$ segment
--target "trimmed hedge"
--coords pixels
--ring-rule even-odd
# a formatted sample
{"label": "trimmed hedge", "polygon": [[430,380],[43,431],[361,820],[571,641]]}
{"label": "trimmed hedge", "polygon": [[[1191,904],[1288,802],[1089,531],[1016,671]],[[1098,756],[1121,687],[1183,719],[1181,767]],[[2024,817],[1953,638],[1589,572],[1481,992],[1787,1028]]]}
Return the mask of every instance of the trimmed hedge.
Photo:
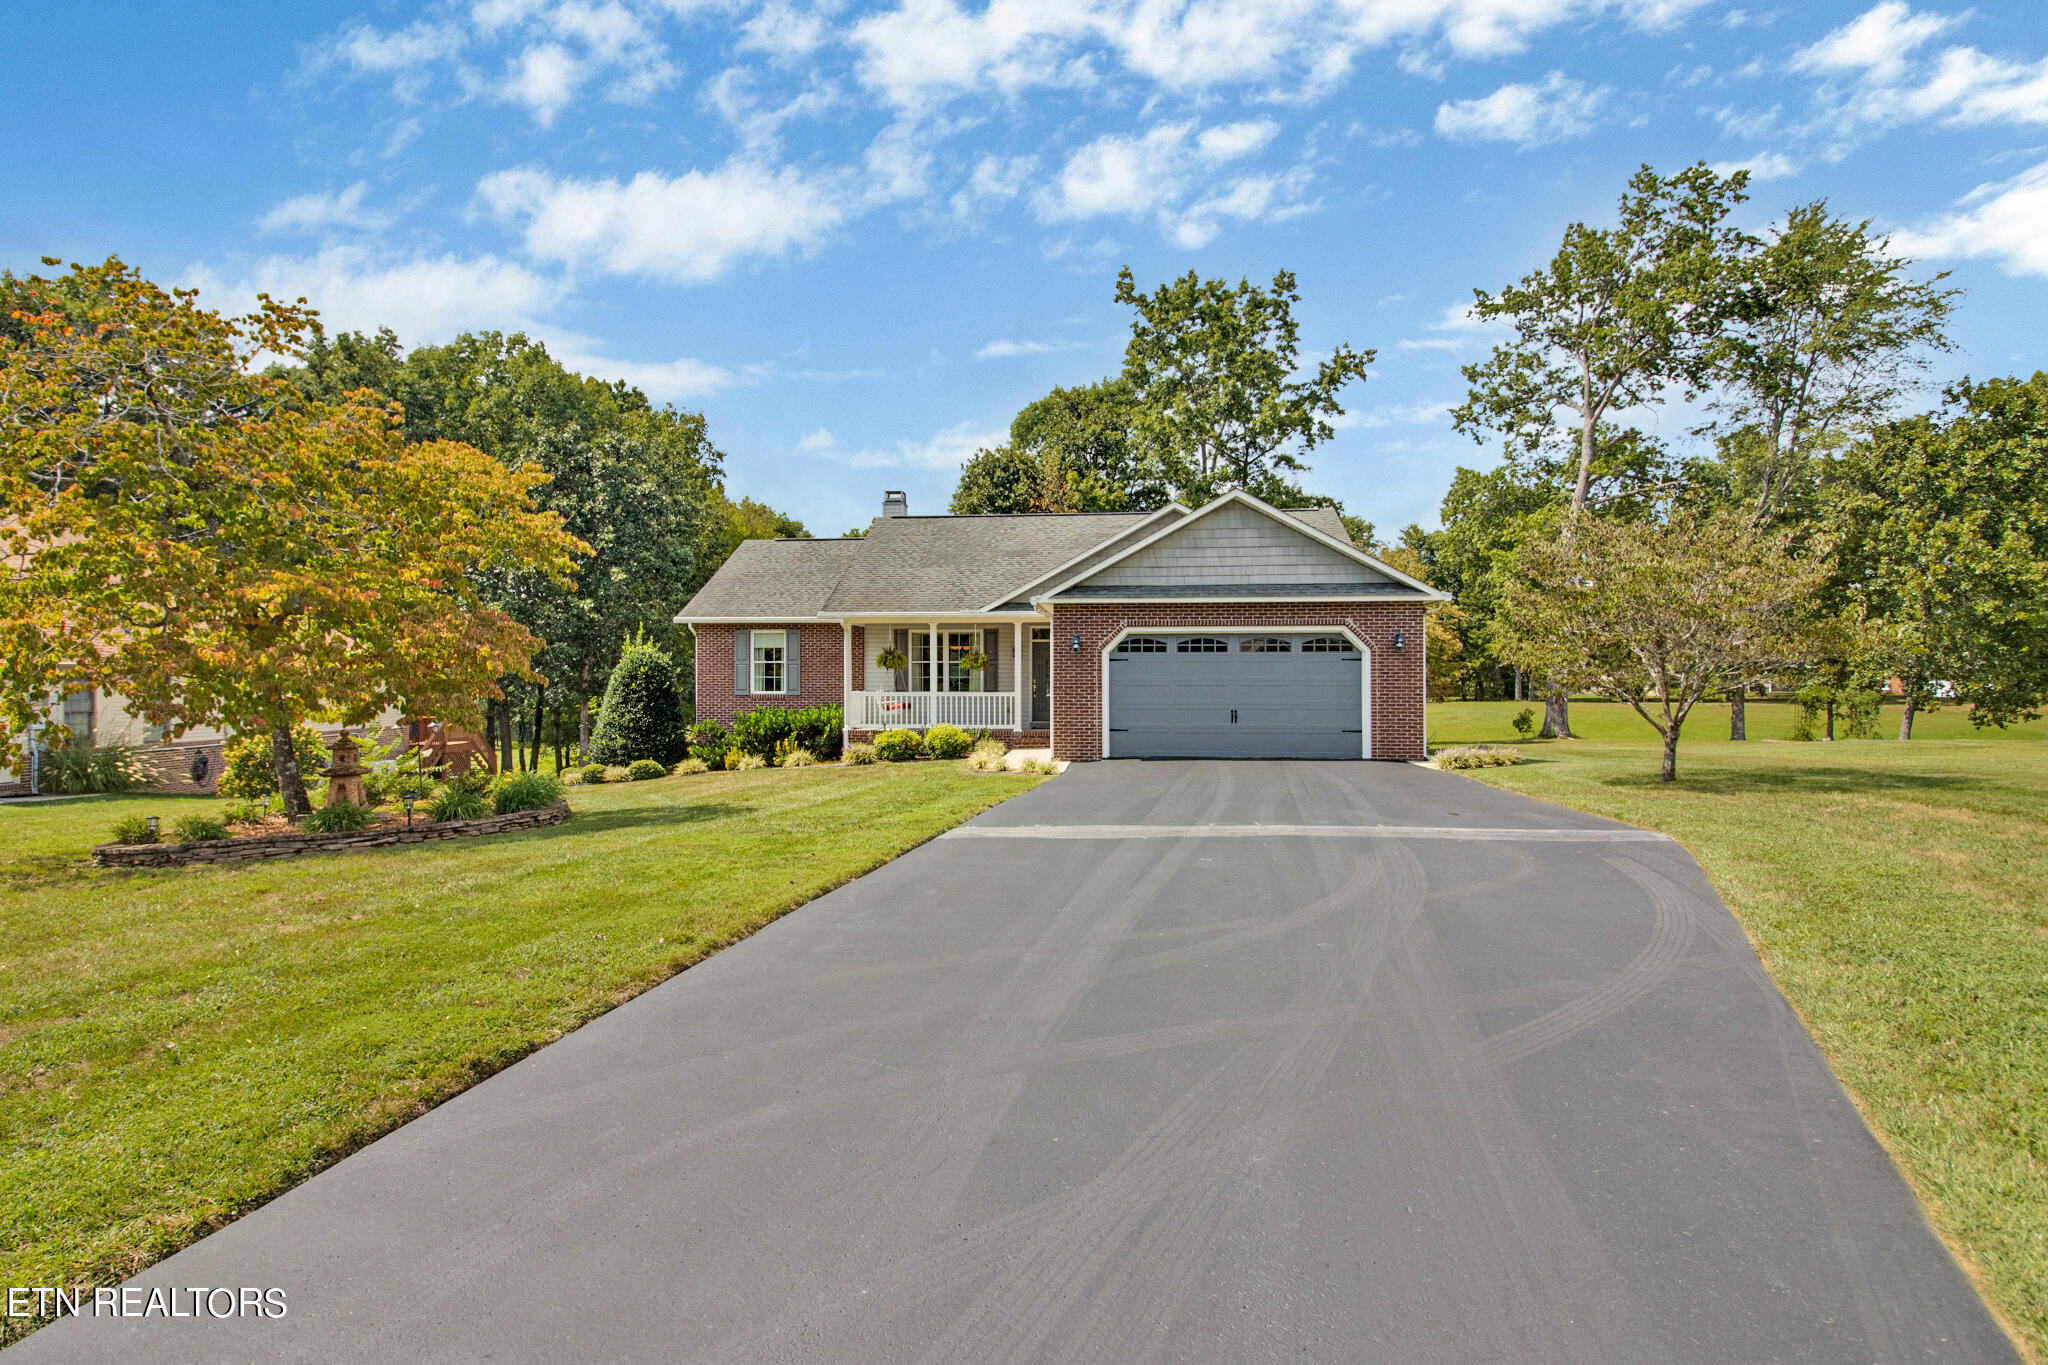
{"label": "trimmed hedge", "polygon": [[675,665],[668,653],[651,643],[636,640],[627,645],[608,682],[590,749],[590,760],[610,766],[625,765],[637,759],[652,759],[665,767],[685,757],[688,746]]}
{"label": "trimmed hedge", "polygon": [[901,762],[914,760],[923,756],[924,748],[923,738],[917,731],[905,728],[885,730],[874,739],[874,748],[878,757],[887,762]]}
{"label": "trimmed hedge", "polygon": [[843,738],[843,708],[835,704],[800,708],[763,706],[736,716],[730,733],[729,746],[773,762],[780,746],[783,754],[801,747],[823,761],[837,761]]}
{"label": "trimmed hedge", "polygon": [[932,725],[926,732],[924,741],[926,752],[934,759],[955,759],[967,755],[973,746],[975,738],[966,731],[949,724]]}

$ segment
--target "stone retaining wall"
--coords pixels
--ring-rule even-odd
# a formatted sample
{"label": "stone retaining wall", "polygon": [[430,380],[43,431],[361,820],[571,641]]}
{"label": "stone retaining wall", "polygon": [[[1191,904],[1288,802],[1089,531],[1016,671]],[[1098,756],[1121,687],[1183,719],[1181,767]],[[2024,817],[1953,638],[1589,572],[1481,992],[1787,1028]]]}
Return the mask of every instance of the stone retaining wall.
{"label": "stone retaining wall", "polygon": [[565,801],[550,808],[434,824],[418,823],[411,828],[386,826],[349,833],[299,833],[171,844],[139,845],[104,844],[93,849],[93,863],[103,867],[141,868],[267,860],[469,837],[551,826],[568,819],[571,810]]}

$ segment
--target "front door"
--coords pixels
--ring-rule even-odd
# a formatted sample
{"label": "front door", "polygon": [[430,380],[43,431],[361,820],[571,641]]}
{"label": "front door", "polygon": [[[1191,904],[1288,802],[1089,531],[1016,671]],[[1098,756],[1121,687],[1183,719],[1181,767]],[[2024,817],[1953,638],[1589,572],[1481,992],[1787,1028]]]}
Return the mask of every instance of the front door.
{"label": "front door", "polygon": [[1051,709],[1051,644],[1049,628],[1034,628],[1032,632],[1030,663],[1030,698],[1029,727],[1035,729],[1049,728]]}

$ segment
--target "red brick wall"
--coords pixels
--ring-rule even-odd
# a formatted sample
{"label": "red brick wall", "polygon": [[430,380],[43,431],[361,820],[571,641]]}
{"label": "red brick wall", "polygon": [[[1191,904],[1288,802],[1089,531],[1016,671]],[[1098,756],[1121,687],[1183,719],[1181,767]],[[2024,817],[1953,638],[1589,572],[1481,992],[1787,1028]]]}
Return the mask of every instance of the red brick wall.
{"label": "red brick wall", "polygon": [[[1409,760],[1426,758],[1424,607],[1418,603],[1361,601],[1348,603],[1055,604],[1052,631],[1054,757],[1088,762],[1102,757],[1102,700],[1103,658],[1110,641],[1125,627],[1163,630],[1261,626],[1292,630],[1348,627],[1371,648],[1373,756],[1379,759]],[[1404,652],[1394,653],[1391,636],[1397,630],[1404,632]],[[1072,634],[1081,634],[1081,651],[1071,651]]]}
{"label": "red brick wall", "polygon": [[[702,625],[695,628],[696,717],[730,723],[736,714],[764,705],[795,707],[843,703],[844,658],[842,629],[837,623],[819,622],[796,624],[765,622],[751,626]],[[736,630],[777,629],[799,632],[799,695],[756,694],[735,696],[733,651]]]}

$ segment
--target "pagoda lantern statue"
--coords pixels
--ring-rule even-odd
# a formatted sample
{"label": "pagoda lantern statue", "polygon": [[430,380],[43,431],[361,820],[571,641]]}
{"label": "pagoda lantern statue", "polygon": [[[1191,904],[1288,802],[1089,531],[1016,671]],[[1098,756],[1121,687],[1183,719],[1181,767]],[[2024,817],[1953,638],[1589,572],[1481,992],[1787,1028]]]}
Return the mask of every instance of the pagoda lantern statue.
{"label": "pagoda lantern statue", "polygon": [[367,771],[359,761],[360,750],[356,740],[344,732],[333,745],[331,761],[320,773],[329,780],[324,804],[331,805],[343,800],[358,806],[368,806],[368,801],[363,779]]}

